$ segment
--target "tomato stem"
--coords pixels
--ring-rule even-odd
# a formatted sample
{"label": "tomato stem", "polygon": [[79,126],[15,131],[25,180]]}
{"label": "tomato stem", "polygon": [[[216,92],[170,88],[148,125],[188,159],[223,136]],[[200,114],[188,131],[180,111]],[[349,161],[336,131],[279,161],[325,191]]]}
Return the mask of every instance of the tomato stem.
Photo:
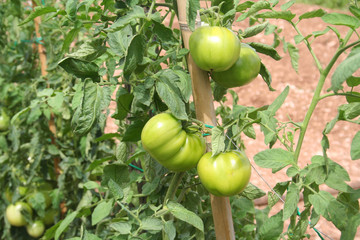
{"label": "tomato stem", "polygon": [[174,198],[176,191],[181,182],[182,179],[185,173],[186,172],[176,172],[172,179],[169,187],[165,196],[163,204],[165,206],[168,200],[170,200]]}

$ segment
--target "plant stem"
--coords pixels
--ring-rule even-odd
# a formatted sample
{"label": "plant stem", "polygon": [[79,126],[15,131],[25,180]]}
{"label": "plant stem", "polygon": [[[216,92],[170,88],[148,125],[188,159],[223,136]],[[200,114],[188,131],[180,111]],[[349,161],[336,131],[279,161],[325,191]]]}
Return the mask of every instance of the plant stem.
{"label": "plant stem", "polygon": [[310,119],[314,111],[317,104],[321,99],[320,94],[323,87],[326,79],[331,69],[337,60],[340,55],[347,49],[360,43],[360,40],[357,41],[352,43],[343,48],[339,48],[325,69],[322,71],[316,88],[311,102],[308,110],[305,116],[305,118],[300,128],[300,133],[297,144],[295,152],[294,157],[295,162],[297,163],[304,138]]}
{"label": "plant stem", "polygon": [[183,176],[184,176],[185,172],[176,172],[174,176],[173,177],[167,192],[164,199],[163,205],[165,206],[168,200],[172,200],[175,195],[177,189],[181,181]]}

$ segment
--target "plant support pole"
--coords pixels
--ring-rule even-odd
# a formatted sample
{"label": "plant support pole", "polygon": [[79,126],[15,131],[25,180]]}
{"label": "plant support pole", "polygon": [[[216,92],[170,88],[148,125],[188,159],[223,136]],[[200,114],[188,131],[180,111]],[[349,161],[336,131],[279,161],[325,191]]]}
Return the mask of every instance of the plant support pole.
{"label": "plant support pole", "polygon": [[[196,115],[197,119],[207,124],[215,126],[216,124],[216,118],[214,109],[212,93],[208,73],[198,68],[189,54],[187,58],[188,69],[190,73],[192,81],[192,85],[193,97],[195,105]],[[231,209],[229,199],[228,197],[219,197],[211,195],[211,203],[216,235],[216,240],[235,240],[234,228],[233,223]],[[189,49],[189,39],[192,32],[187,26],[186,17],[186,4],[187,0],[177,0],[179,22],[185,47]]]}

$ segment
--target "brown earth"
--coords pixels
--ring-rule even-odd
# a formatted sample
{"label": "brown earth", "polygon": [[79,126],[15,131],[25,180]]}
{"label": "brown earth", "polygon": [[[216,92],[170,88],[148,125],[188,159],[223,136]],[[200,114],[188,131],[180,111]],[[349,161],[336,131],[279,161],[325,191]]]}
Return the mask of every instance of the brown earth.
{"label": "brown earth", "polygon": [[[277,49],[282,58],[279,62],[264,55],[260,56],[272,75],[272,86],[276,91],[270,92],[263,80],[259,77],[251,84],[243,87],[234,89],[239,97],[241,105],[258,107],[271,104],[287,85],[291,89],[285,102],[278,112],[276,117],[281,121],[286,122],[290,118],[296,122],[302,122],[309,105],[320,74],[316,67],[313,59],[304,43],[299,43],[298,47],[300,57],[298,74],[292,68],[289,55],[283,52],[281,44]],[[312,156],[323,154],[320,142],[322,138],[322,132],[326,124],[336,116],[338,106],[347,102],[343,97],[330,97],[321,101],[317,107],[311,119],[305,138],[298,163],[302,167],[309,163]],[[327,153],[330,158],[345,168],[350,175],[351,180],[348,184],[356,189],[360,188],[360,178],[359,174],[360,161],[352,161],[350,157],[350,148],[351,142],[356,132],[360,130],[360,126],[344,122],[338,122],[329,135],[330,147]],[[335,52],[339,44],[335,34],[331,32],[314,40],[312,46],[322,66],[326,66]],[[267,148],[259,128],[256,128],[257,136],[255,141],[244,136],[247,154],[251,160],[255,154]],[[319,17],[302,21],[298,26],[304,36],[315,31],[324,30],[327,26]],[[273,187],[277,182],[289,180],[284,169],[273,175],[269,169],[262,169],[255,166],[262,177]],[[320,231],[328,236],[322,235],[326,239],[340,239],[340,233],[333,224],[322,218],[316,226]],[[284,29],[281,34],[288,41],[295,45],[293,38],[297,34],[291,25],[281,20],[270,21]],[[290,10],[299,16],[303,13],[318,9],[320,7],[301,4],[294,4]],[[253,171],[251,182],[267,192],[269,189],[263,180]],[[272,45],[272,37],[261,34],[243,42],[254,41]],[[234,30],[247,28],[248,22],[235,23]],[[277,213],[283,206],[280,202],[272,209],[271,214]],[[312,229],[308,229],[307,233],[311,235],[311,239],[320,239]],[[116,131],[116,126],[109,121],[107,131],[112,132]],[[344,38],[348,29],[343,27],[337,27]],[[330,87],[330,77],[327,78],[323,93]],[[336,66],[347,56],[342,56],[335,65]],[[360,239],[359,230],[355,239]],[[229,105],[232,99],[229,95]],[[298,203],[301,210],[302,203]],[[175,21],[174,26],[179,25]]]}

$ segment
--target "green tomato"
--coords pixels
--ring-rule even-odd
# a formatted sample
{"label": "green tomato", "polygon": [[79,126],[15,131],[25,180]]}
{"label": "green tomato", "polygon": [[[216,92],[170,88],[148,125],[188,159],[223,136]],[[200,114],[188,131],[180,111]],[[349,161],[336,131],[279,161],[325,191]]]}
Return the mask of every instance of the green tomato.
{"label": "green tomato", "polygon": [[210,27],[206,26],[196,29],[191,35],[189,41],[189,45],[190,53],[194,61],[198,67],[206,71],[224,71],[230,68],[237,60],[239,56],[241,46],[240,41],[236,35],[230,30],[226,28],[222,27]]}
{"label": "green tomato", "polygon": [[255,79],[258,75],[260,71],[261,64],[261,60],[254,49],[249,46],[249,45],[242,43],[239,57],[235,64],[232,67],[225,71],[219,72],[215,72],[215,71],[211,73],[212,79],[216,82],[221,86],[228,88],[243,86],[249,83]]}
{"label": "green tomato", "polygon": [[30,215],[31,216],[33,212],[32,209],[27,203],[18,201],[14,204],[10,204],[6,209],[6,217],[8,221],[11,225],[19,227],[21,226],[25,226],[27,223],[22,211],[27,211]]}
{"label": "green tomato", "polygon": [[245,154],[241,152],[237,151],[228,151],[230,152],[221,153],[217,155],[212,157],[212,152],[209,152],[202,156],[198,164],[197,168],[200,180],[204,186],[208,191],[214,195],[219,196],[232,196],[240,193],[247,185],[249,181],[251,174],[251,166],[249,161]]}
{"label": "green tomato", "polygon": [[30,236],[34,238],[38,238],[43,235],[43,234],[45,230],[45,226],[43,222],[39,220],[37,220],[32,223],[27,225],[26,228],[27,232]]}
{"label": "green tomato", "polygon": [[0,122],[0,131],[4,131],[8,130],[10,123],[10,119],[9,117],[4,110],[5,109],[1,109]]}
{"label": "green tomato", "polygon": [[177,119],[172,115],[168,113],[161,113],[150,119],[145,125],[141,134],[141,139],[144,149],[156,160],[161,164],[170,170],[178,172],[188,170],[196,166],[197,163],[205,151],[206,146],[203,137],[198,133],[187,133],[182,127],[181,121]]}
{"label": "green tomato", "polygon": [[34,207],[34,205],[33,204],[39,201],[43,200],[45,204],[45,208],[47,208],[51,205],[52,201],[52,200],[49,194],[51,192],[47,191],[37,191],[33,192],[27,196],[26,195],[26,200],[33,209]]}
{"label": "green tomato", "polygon": [[43,221],[45,225],[50,225],[54,224],[55,220],[55,218],[59,215],[59,211],[55,209],[49,208],[51,209],[46,210],[45,213],[45,214],[42,220]]}

